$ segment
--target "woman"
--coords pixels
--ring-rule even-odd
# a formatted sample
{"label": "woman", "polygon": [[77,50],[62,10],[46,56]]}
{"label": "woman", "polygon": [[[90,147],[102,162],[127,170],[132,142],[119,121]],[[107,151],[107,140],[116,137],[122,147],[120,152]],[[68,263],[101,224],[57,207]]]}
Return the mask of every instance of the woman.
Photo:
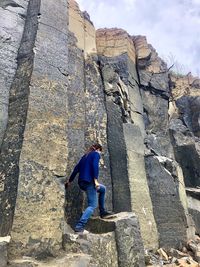
{"label": "woman", "polygon": [[99,144],[95,144],[90,147],[88,152],[83,156],[75,167],[69,179],[64,186],[69,187],[71,183],[79,172],[78,184],[81,189],[86,192],[88,205],[75,227],[75,232],[83,232],[86,224],[88,220],[91,216],[97,206],[97,193],[99,193],[99,197],[98,200],[100,216],[102,218],[107,218],[113,215],[105,210],[105,197],[106,187],[98,182],[99,170],[99,166],[100,154],[102,151],[102,146]]}

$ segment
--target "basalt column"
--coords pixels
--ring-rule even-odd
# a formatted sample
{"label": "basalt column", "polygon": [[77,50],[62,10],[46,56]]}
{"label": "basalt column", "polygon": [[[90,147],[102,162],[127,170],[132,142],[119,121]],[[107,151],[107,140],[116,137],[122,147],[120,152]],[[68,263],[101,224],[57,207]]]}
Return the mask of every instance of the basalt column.
{"label": "basalt column", "polygon": [[[69,140],[68,145],[70,153],[70,157],[68,159],[68,165],[67,172],[70,173],[74,165],[85,152],[85,150],[95,142],[100,142],[103,147],[103,152],[100,163],[100,168],[99,181],[107,186],[106,207],[112,211],[112,196],[109,157],[107,147],[107,135],[106,130],[107,126],[107,115],[105,109],[103,88],[96,52],[96,31],[87,13],[82,13],[75,1],[71,0],[69,2],[69,42],[69,75],[68,106],[70,117],[68,124],[67,134]],[[79,189],[76,180],[66,195],[66,213],[67,221],[73,226],[84,208],[83,203],[83,197],[82,193]]]}
{"label": "basalt column", "polygon": [[175,247],[187,240],[187,223],[186,216],[187,210],[184,206],[180,192],[185,194],[183,191],[181,178],[178,164],[174,159],[173,148],[171,144],[168,128],[168,112],[169,90],[169,84],[168,73],[166,65],[158,56],[155,50],[146,42],[146,37],[138,36],[133,38],[136,47],[141,90],[144,109],[144,116],[146,132],[145,143],[146,147],[145,152],[145,163],[151,197],[153,205],[154,214],[159,234],[159,240],[160,246],[169,247]]}
{"label": "basalt column", "polygon": [[200,113],[200,79],[189,74],[187,76],[179,77],[175,75],[170,75],[170,82],[172,93],[171,105],[170,114],[170,131],[176,159],[182,167],[184,177],[184,181],[187,188],[187,198],[188,202],[189,212],[192,216],[195,223],[197,233],[200,233],[200,224],[199,217],[200,219],[199,198],[199,191],[198,187],[200,186],[200,164],[199,166],[200,158],[200,119],[199,121]]}
{"label": "basalt column", "polygon": [[28,1],[21,0],[16,2],[14,1],[0,1],[0,38],[1,42],[0,47],[0,145],[1,145],[4,134],[6,128],[8,117],[8,113],[9,93],[14,77],[17,67],[17,61],[16,61],[18,50],[20,46],[21,41],[24,28],[25,21],[24,17],[26,16],[27,12],[27,7]]}
{"label": "basalt column", "polygon": [[108,146],[110,155],[113,192],[113,205],[115,211],[134,211],[138,217],[140,225],[143,240],[145,248],[155,248],[158,244],[158,240],[157,231],[153,215],[152,206],[146,176],[144,161],[144,150],[143,141],[145,132],[144,130],[142,102],[138,85],[138,81],[135,63],[135,49],[132,41],[128,34],[124,31],[119,29],[101,29],[97,31],[97,44],[101,73],[104,84],[108,122],[107,128],[108,136]]}
{"label": "basalt column", "polygon": [[[39,11],[40,1],[30,1],[27,8],[27,3],[22,6],[13,2],[10,6],[9,3],[3,2],[0,8],[2,14],[1,18],[2,22],[1,27],[2,27],[3,41],[5,38],[5,43],[2,41],[1,58],[8,54],[11,59],[7,58],[9,64],[6,64],[6,61],[1,60],[1,64],[4,64],[0,80],[1,84],[1,99],[2,103],[0,104],[2,109],[0,125],[2,126],[0,136],[1,151],[0,156],[0,235],[4,236],[10,233],[12,225],[16,200],[19,172],[19,161],[23,140],[23,135],[25,127],[28,106],[29,86],[33,65],[33,60],[34,56],[33,51],[37,29],[37,18]],[[25,15],[28,15],[24,25],[23,19]],[[14,27],[19,25],[20,25],[15,34]],[[17,66],[14,59],[17,58]],[[7,47],[5,44],[8,42]],[[12,8],[14,4],[15,8]]]}
{"label": "basalt column", "polygon": [[107,144],[107,112],[106,112],[104,95],[102,79],[99,69],[98,59],[96,55],[92,55],[94,56],[87,57],[85,61],[85,71],[86,105],[86,133],[85,131],[86,145],[90,144],[95,141],[98,141],[103,147],[103,151],[101,156],[100,165],[99,182],[105,184],[107,192],[106,193],[106,207],[109,211],[113,209],[112,204],[112,185],[110,171],[110,162]]}
{"label": "basalt column", "polygon": [[[68,156],[67,160],[66,173],[68,177],[72,173],[73,169],[78,162],[80,158],[85,152],[85,96],[84,73],[84,57],[83,48],[79,46],[79,37],[82,41],[84,28],[83,18],[81,13],[76,2],[72,0],[68,1],[69,7],[69,23],[68,30],[69,28],[68,41],[68,89],[67,94],[68,98],[67,105],[68,112],[67,121],[67,127],[66,131],[68,142]],[[83,195],[77,184],[77,178],[73,182],[70,187],[66,192],[65,211],[66,220],[73,228],[79,217],[83,208]]]}
{"label": "basalt column", "polygon": [[[27,29],[27,34],[32,34],[39,18],[39,21],[37,34],[33,41],[35,55],[30,85],[28,89],[26,110],[27,114],[24,135],[19,163],[19,170],[20,170],[16,208],[13,226],[11,234],[12,240],[10,251],[11,255],[30,255],[40,258],[44,258],[48,256],[56,255],[62,244],[62,223],[64,219],[64,191],[57,177],[65,175],[67,156],[66,122],[67,114],[66,104],[67,100],[67,63],[68,59],[67,40],[67,1],[61,0],[56,1],[46,0],[38,1],[33,0],[29,2],[29,12],[34,12],[27,15],[27,21],[35,19],[32,23],[26,25]],[[25,52],[28,47],[25,42],[24,46]],[[19,117],[17,121],[21,121],[23,117]],[[27,93],[24,89],[21,95]],[[21,100],[19,106],[23,108]]]}

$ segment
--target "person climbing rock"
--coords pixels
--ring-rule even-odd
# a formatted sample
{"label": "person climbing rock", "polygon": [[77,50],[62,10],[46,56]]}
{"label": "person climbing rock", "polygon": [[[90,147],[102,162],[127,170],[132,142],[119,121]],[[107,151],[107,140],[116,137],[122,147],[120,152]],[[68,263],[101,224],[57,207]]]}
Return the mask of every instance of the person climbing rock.
{"label": "person climbing rock", "polygon": [[[75,167],[69,179],[65,182],[65,187],[68,188],[73,180],[74,180],[77,174],[79,173],[78,183],[80,188],[86,193],[87,197],[87,201],[88,205],[75,227],[75,232],[83,232],[86,224],[88,220],[91,216],[97,207],[97,203],[99,206],[99,213],[101,218],[108,218],[112,216],[112,214],[105,210],[105,199],[106,187],[98,182],[99,170],[99,165],[100,155],[102,151],[102,147],[99,143],[92,145],[89,149],[86,154],[84,154],[78,163]],[[97,199],[97,192],[98,194],[98,202]]]}

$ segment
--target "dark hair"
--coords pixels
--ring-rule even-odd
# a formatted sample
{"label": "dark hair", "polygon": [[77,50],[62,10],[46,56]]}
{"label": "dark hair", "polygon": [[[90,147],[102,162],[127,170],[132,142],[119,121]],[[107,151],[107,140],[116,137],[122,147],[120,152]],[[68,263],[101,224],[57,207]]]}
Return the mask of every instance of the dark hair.
{"label": "dark hair", "polygon": [[98,150],[102,151],[102,147],[99,143],[95,143],[97,144],[93,144],[92,147],[91,145],[87,152],[88,153],[93,151]]}

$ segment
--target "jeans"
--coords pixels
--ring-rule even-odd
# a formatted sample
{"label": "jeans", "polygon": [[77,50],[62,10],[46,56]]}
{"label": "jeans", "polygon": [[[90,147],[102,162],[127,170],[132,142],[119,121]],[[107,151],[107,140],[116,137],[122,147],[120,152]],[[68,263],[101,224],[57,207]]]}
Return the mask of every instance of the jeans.
{"label": "jeans", "polygon": [[104,185],[100,184],[100,186],[97,191],[97,188],[96,190],[94,183],[92,183],[80,182],[79,185],[82,190],[86,192],[87,198],[88,206],[83,213],[80,219],[75,227],[75,229],[83,229],[89,218],[90,218],[94,211],[97,207],[97,193],[99,193],[98,202],[100,215],[104,213],[105,211],[105,206],[104,208],[105,200],[105,196],[106,188]]}

